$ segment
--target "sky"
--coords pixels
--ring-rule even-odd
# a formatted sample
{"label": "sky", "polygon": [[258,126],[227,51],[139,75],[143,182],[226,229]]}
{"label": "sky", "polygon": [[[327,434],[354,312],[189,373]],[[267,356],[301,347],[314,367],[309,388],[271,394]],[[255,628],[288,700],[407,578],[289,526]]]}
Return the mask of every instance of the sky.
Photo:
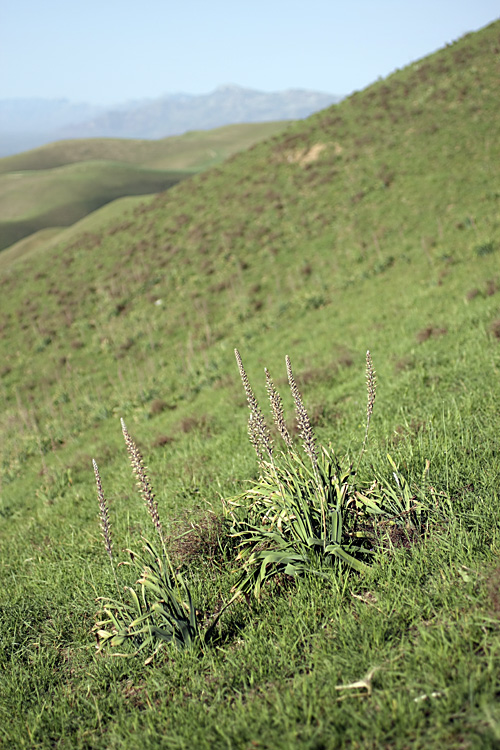
{"label": "sky", "polygon": [[471,32],[500,18],[499,0],[343,0],[82,0],[1,0],[0,5],[0,99],[37,97],[109,105],[181,92],[195,94],[208,93],[220,85],[233,84],[264,91],[280,91],[291,88],[302,88],[345,96]]}

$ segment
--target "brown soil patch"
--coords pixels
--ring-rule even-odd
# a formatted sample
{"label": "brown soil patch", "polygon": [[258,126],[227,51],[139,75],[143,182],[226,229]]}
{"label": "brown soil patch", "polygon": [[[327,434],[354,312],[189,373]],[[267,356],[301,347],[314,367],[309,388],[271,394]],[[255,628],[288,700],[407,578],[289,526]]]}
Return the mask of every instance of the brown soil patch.
{"label": "brown soil patch", "polygon": [[319,156],[327,147],[325,143],[318,143],[309,148],[298,149],[288,152],[286,155],[286,160],[290,163],[297,163],[302,166],[304,166],[317,160]]}

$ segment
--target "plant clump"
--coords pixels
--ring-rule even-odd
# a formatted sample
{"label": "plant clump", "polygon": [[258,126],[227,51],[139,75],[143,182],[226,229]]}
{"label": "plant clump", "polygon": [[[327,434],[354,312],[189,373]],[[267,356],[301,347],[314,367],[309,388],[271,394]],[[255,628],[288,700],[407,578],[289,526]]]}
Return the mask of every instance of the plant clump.
{"label": "plant clump", "polygon": [[284,444],[284,450],[273,450],[270,440],[270,433],[252,389],[239,352],[234,350],[250,411],[248,432],[259,462],[260,475],[243,494],[225,501],[225,510],[232,522],[232,534],[239,544],[238,560],[243,566],[234,590],[259,597],[264,585],[281,574],[294,577],[307,574],[328,576],[328,569],[343,567],[361,572],[367,572],[374,554],[378,530],[384,525],[408,526],[417,522],[422,507],[410,492],[408,484],[390,457],[395,488],[378,476],[364,491],[356,480],[360,461],[365,451],[376,395],[376,377],[370,352],[366,353],[366,375],[367,401],[364,437],[356,467],[348,458],[340,460],[331,448],[318,445],[292,369],[290,358],[286,356],[287,377],[294,403],[299,436],[302,442],[302,450],[294,444],[286,426],[281,398],[266,368],[265,375],[272,417]]}
{"label": "plant clump", "polygon": [[107,645],[114,647],[125,647],[129,653],[148,653],[146,664],[164,647],[170,645],[178,649],[193,648],[202,649],[214,637],[216,625],[220,616],[236,597],[224,606],[220,607],[210,623],[205,629],[200,628],[197,617],[197,610],[188,585],[181,573],[175,570],[167,550],[157,502],[142,457],[123,420],[121,420],[122,430],[133,471],[137,479],[137,484],[158,539],[156,546],[144,537],[141,552],[126,549],[129,560],[118,565],[121,570],[125,566],[132,570],[132,582],[120,587],[114,562],[112,536],[108,504],[105,498],[97,463],[93,461],[99,505],[100,522],[106,551],[110,560],[118,598],[99,597],[101,618],[95,627],[99,651]]}
{"label": "plant clump", "polygon": [[[367,400],[364,436],[356,464],[347,457],[340,459],[333,450],[318,443],[288,356],[285,360],[288,383],[294,403],[299,441],[294,442],[286,423],[282,399],[267,368],[265,376],[271,414],[283,446],[276,448],[270,430],[250,383],[239,352],[234,352],[249,407],[248,434],[258,460],[259,476],[240,496],[224,501],[224,516],[212,513],[197,522],[190,520],[179,533],[168,538],[169,554],[157,502],[141,453],[122,419],[121,427],[133,473],[156,536],[156,544],[143,537],[141,551],[126,550],[129,559],[116,565],[110,515],[97,463],[93,463],[98,498],[100,523],[105,548],[112,570],[118,598],[100,597],[100,618],[95,627],[99,651],[106,647],[124,647],[128,653],[146,653],[148,662],[165,646],[203,650],[214,637],[220,614],[242,595],[260,597],[263,587],[269,582],[310,575],[326,578],[345,569],[364,573],[368,571],[377,548],[388,546],[408,546],[417,536],[423,516],[424,496],[420,490],[415,493],[390,456],[391,483],[376,475],[367,487],[357,480],[358,469],[365,451],[376,395],[376,376],[370,352],[366,352],[366,380]],[[236,557],[237,569],[232,598],[225,604],[219,602],[215,611],[200,626],[199,609],[195,606],[189,585],[180,570],[195,558],[204,563],[197,571],[219,568],[227,562],[228,556]],[[121,587],[119,581],[125,570],[132,570],[132,576]],[[176,560],[177,568],[172,564],[172,554]]]}

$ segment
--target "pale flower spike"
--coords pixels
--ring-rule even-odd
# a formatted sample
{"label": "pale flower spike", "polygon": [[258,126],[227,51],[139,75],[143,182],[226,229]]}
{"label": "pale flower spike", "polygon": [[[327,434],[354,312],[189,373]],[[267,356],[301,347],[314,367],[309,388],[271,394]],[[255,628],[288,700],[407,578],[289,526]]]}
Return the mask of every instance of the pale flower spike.
{"label": "pale flower spike", "polygon": [[101,479],[96,461],[92,459],[93,468],[96,482],[99,505],[100,524],[104,540],[104,545],[112,563],[113,560],[112,549],[111,526],[110,527],[109,513],[106,500],[103,492]]}
{"label": "pale flower spike", "polygon": [[146,473],[142,456],[137,446],[128,432],[125,422],[122,417],[121,422],[122,430],[133,471],[137,478],[139,489],[147,508],[148,512],[159,535],[163,544],[164,538],[162,526],[159,516],[158,507],[153,490]]}

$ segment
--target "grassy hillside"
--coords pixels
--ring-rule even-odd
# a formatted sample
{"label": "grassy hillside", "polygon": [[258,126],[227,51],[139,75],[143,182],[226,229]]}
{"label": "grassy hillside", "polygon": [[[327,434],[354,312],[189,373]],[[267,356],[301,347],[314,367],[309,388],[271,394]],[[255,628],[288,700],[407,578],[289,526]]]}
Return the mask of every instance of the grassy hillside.
{"label": "grassy hillside", "polygon": [[0,159],[0,250],[41,229],[57,226],[68,226],[105,204],[119,197],[141,195],[165,190],[186,177],[219,163],[232,154],[248,147],[260,139],[284,129],[287,123],[275,122],[229,126],[211,131],[199,131],[157,141],[140,141],[117,139],[88,139],[61,141],[24,153]]}
{"label": "grassy hillside", "polygon": [[212,166],[221,162],[234,153],[247,147],[286,128],[289,123],[285,121],[230,125],[206,131],[192,131],[180,136],[173,136],[158,140],[145,140],[102,138],[83,139],[59,141],[27,152],[0,159],[0,173],[49,169],[77,162],[101,160],[118,162],[160,169],[177,170],[198,170],[206,166]]}
{"label": "grassy hillside", "polygon": [[[66,241],[0,267],[0,386],[2,618],[1,740],[20,747],[155,747],[370,748],[498,747],[500,692],[498,454],[500,339],[498,75],[500,71],[500,23],[496,23],[399,72],[211,169]],[[266,402],[264,366],[269,367],[290,415],[293,403],[286,391],[285,355],[289,355],[318,441],[354,458],[360,453],[366,413],[364,354],[370,348],[379,383],[367,450],[357,480],[365,493],[378,475],[400,495],[407,479],[410,503],[424,496],[429,515],[427,525],[398,543],[390,525],[375,548],[372,571],[353,575],[345,567],[328,577],[268,587],[259,602],[241,600],[222,616],[219,643],[202,654],[165,652],[145,668],[143,657],[96,656],[91,634],[99,594],[113,595],[113,579],[100,536],[91,457],[99,462],[119,560],[121,548],[140,546],[139,534],[151,532],[128,465],[118,418],[123,417],[145,456],[164,523],[171,537],[174,562],[185,571],[198,601],[200,622],[229,598],[239,567],[229,546],[224,557],[207,531],[207,502],[219,518],[222,498],[240,493],[259,472],[246,432],[247,406],[232,351],[238,346],[259,402]],[[387,452],[398,467],[395,480]]]}
{"label": "grassy hillside", "polygon": [[41,171],[6,174],[0,177],[0,199],[2,206],[2,220],[0,224],[0,249],[8,247],[22,238],[40,229],[61,226],[69,226],[109,202],[125,195],[139,195],[165,190],[186,177],[187,173],[148,169],[122,164],[103,161],[78,163]]}
{"label": "grassy hillside", "polygon": [[64,243],[68,244],[75,238],[87,233],[100,231],[102,226],[108,226],[111,221],[122,218],[123,214],[128,210],[139,206],[153,199],[156,194],[150,196],[146,195],[122,197],[110,202],[86,216],[69,227],[53,227],[40,230],[18,241],[0,253],[0,268],[7,269],[20,258],[37,252],[46,247]]}

